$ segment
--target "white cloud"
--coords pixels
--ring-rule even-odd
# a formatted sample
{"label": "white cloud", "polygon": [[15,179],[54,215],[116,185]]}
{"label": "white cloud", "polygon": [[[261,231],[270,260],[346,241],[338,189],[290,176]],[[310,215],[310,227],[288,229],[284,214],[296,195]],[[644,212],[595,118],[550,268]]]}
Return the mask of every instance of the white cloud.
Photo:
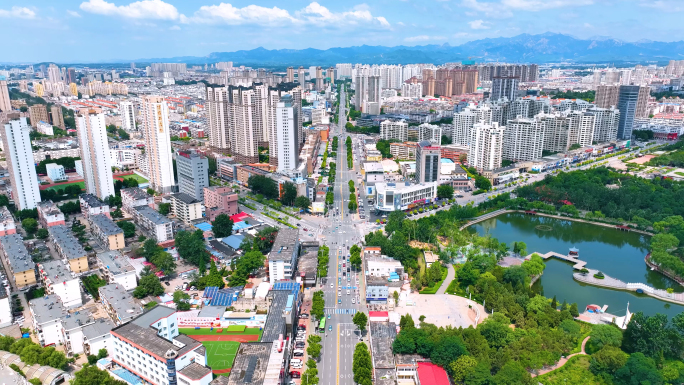
{"label": "white cloud", "polygon": [[67,10],[67,12],[70,16],[80,18],[81,16],[78,12],[70,10]]}
{"label": "white cloud", "polygon": [[594,0],[502,0],[502,5],[515,9],[520,9],[530,11],[538,11],[547,9],[558,8],[573,6],[574,7],[594,4]]}
{"label": "white cloud", "polygon": [[485,29],[490,29],[486,22],[480,19],[481,20],[475,20],[468,22],[469,26],[473,29],[480,29],[478,30]]}
{"label": "white cloud", "polygon": [[35,18],[36,16],[35,12],[27,7],[22,7],[14,6],[9,10],[0,9],[0,17],[14,18],[31,19]]}
{"label": "white cloud", "polygon": [[138,1],[125,5],[118,6],[113,3],[110,3],[104,0],[89,0],[80,4],[80,9],[87,12],[96,14],[121,17],[135,19],[150,19],[175,20],[179,18],[179,12],[174,6],[161,0],[146,0]]}
{"label": "white cloud", "polygon": [[403,40],[406,42],[418,42],[434,40],[446,40],[446,37],[442,36],[417,35],[419,36],[408,37]]}
{"label": "white cloud", "polygon": [[640,6],[647,7],[669,12],[680,12],[684,9],[681,5],[681,2],[677,1],[665,0],[642,0],[639,4]]}
{"label": "white cloud", "polygon": [[176,25],[175,25],[171,27],[170,26],[169,30],[181,30],[180,26]]}
{"label": "white cloud", "polygon": [[316,2],[312,2],[303,9],[296,11],[292,14],[287,10],[276,7],[269,8],[256,5],[250,5],[240,8],[228,3],[200,7],[193,15],[188,17],[181,15],[179,20],[184,23],[225,24],[233,25],[252,24],[266,26],[291,25],[303,25],[310,24],[321,27],[339,27],[347,25],[372,24],[385,28],[390,27],[390,23],[383,16],[373,16],[366,5],[356,6],[349,11],[335,13]]}
{"label": "white cloud", "polygon": [[512,12],[505,7],[501,6],[501,4],[489,2],[479,2],[476,0],[462,0],[461,4],[463,7],[471,9],[475,11],[484,13],[487,17],[498,18],[507,18],[513,16]]}

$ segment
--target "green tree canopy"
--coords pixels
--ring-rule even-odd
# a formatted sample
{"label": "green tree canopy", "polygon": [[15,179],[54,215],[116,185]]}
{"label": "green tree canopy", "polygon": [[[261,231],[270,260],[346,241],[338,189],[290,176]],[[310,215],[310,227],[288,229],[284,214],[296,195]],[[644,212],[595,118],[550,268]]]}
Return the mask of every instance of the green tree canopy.
{"label": "green tree canopy", "polygon": [[228,215],[224,214],[221,214],[216,217],[212,223],[212,231],[216,238],[222,238],[227,237],[231,235],[234,223],[232,219]]}

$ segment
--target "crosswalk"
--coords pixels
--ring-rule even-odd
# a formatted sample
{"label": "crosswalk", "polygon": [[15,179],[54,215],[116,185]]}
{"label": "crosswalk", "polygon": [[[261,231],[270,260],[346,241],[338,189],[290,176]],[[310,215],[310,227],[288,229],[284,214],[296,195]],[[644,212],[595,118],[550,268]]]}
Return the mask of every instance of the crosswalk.
{"label": "crosswalk", "polygon": [[352,315],[356,313],[358,309],[351,309],[331,308],[325,308],[324,310],[325,314],[343,314]]}

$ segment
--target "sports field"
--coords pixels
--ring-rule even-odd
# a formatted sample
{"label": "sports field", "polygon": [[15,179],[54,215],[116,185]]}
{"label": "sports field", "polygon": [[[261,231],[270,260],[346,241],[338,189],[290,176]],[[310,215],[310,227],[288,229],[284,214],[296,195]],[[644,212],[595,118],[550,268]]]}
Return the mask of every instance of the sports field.
{"label": "sports field", "polygon": [[228,374],[233,363],[240,344],[239,342],[231,341],[204,341],[201,343],[205,346],[207,354],[208,365],[215,374]]}
{"label": "sports field", "polygon": [[149,182],[148,180],[141,176],[136,174],[132,174],[128,175],[118,175],[113,177],[114,179],[118,179],[123,181],[125,179],[130,179],[128,178],[134,179],[140,183],[140,184]]}
{"label": "sports field", "polygon": [[247,328],[235,325],[224,328],[215,328],[212,330],[209,328],[196,329],[192,328],[179,328],[179,332],[187,335],[196,340],[201,342],[206,349],[208,365],[216,375],[228,375],[238,349],[241,342],[257,342],[261,339],[262,331],[258,328]]}

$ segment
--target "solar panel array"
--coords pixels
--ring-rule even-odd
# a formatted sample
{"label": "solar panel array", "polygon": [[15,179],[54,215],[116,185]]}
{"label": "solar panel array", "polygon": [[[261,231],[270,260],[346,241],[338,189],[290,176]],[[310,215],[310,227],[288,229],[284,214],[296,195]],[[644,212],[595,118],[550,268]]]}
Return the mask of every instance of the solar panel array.
{"label": "solar panel array", "polygon": [[[234,287],[220,290],[216,290],[211,297],[211,306],[231,306],[233,301],[239,297],[239,293],[243,290],[244,287]],[[206,289],[205,292],[206,295]]]}

